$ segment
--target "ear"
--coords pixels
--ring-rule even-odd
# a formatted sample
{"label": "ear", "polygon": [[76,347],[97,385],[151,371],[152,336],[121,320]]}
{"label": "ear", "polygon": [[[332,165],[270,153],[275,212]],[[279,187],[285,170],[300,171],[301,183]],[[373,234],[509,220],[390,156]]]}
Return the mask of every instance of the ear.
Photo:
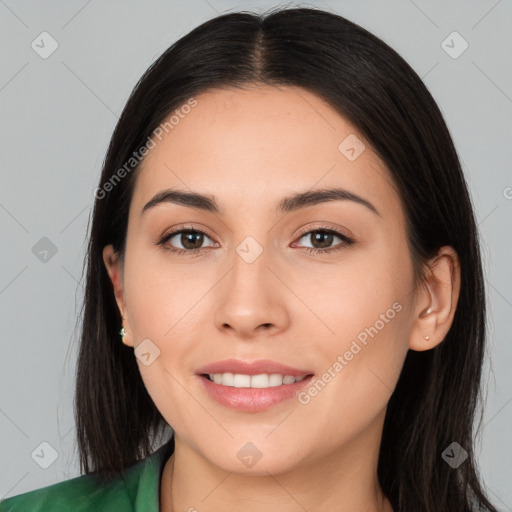
{"label": "ear", "polygon": [[452,324],[460,292],[460,265],[458,256],[455,250],[449,246],[443,246],[428,264],[430,274],[419,290],[415,308],[409,343],[409,348],[416,351],[422,351],[432,349],[443,341]]}
{"label": "ear", "polygon": [[125,337],[125,344],[133,346],[131,342],[129,341],[131,337],[131,330],[129,324],[126,306],[123,281],[123,265],[118,253],[115,252],[112,245],[104,246],[103,253],[103,260],[107,270],[108,274],[113,285],[114,296],[120,312],[120,314],[123,319],[123,325],[128,333]]}

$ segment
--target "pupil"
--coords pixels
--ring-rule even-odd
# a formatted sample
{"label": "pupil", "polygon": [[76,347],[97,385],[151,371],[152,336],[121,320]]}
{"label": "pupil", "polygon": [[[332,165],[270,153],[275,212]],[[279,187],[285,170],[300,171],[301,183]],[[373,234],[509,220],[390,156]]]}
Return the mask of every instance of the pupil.
{"label": "pupil", "polygon": [[[329,246],[329,242],[332,242],[332,237],[335,236],[331,233],[319,232],[318,231],[314,237],[314,242],[318,241],[322,242],[322,239],[325,245],[323,245],[319,248],[324,248]],[[327,243],[324,242],[328,241],[327,242]]]}
{"label": "pupil", "polygon": [[[184,247],[189,249],[193,249],[200,248],[202,244],[202,236],[204,236],[200,233],[182,233],[181,242]],[[194,246],[193,242],[193,238],[196,237],[196,244]],[[192,246],[187,245],[191,240],[192,242]],[[198,239],[200,243],[197,243]]]}

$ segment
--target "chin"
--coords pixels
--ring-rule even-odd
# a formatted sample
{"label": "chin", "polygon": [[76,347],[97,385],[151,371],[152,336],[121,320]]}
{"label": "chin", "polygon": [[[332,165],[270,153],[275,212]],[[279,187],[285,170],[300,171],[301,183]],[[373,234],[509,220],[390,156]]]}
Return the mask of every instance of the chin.
{"label": "chin", "polygon": [[213,465],[224,471],[242,475],[261,476],[268,476],[269,473],[274,475],[288,472],[301,465],[301,461],[296,458],[297,452],[296,448],[289,451],[285,451],[267,441],[262,443],[248,441],[241,443],[233,443],[237,446],[230,447],[211,454],[205,453],[205,455]]}

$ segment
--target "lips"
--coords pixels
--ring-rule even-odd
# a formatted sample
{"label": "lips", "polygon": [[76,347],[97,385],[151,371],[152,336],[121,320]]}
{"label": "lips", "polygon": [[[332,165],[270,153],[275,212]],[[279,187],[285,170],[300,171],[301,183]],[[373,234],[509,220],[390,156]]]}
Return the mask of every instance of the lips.
{"label": "lips", "polygon": [[[228,359],[206,365],[198,369],[196,373],[201,387],[211,399],[228,408],[246,412],[258,413],[283,403],[294,404],[293,398],[305,387],[309,385],[314,375],[311,370],[293,367],[276,361],[265,359],[250,361],[245,361],[237,359]],[[267,375],[269,382],[262,382]],[[295,382],[286,382],[295,377]],[[284,377],[280,381],[276,378]],[[254,383],[255,378],[259,384]]]}

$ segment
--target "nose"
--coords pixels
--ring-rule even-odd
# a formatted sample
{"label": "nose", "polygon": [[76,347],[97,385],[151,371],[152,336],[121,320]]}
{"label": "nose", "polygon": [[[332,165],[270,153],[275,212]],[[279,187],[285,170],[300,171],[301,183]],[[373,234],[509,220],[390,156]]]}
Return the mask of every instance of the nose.
{"label": "nose", "polygon": [[290,293],[283,283],[283,279],[278,277],[279,271],[274,268],[270,268],[268,259],[265,251],[251,264],[236,254],[233,259],[233,267],[219,285],[214,299],[215,303],[214,321],[217,328],[241,339],[252,339],[262,334],[269,336],[274,335],[287,329],[290,321],[290,314],[285,301],[290,298]]}

